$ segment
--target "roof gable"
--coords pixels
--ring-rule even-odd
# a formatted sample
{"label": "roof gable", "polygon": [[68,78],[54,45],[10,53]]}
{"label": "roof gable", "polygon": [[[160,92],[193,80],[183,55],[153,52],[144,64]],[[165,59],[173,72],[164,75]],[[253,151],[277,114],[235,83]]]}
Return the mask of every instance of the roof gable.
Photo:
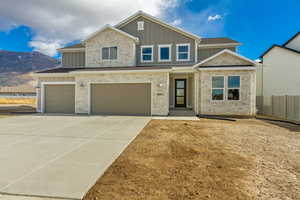
{"label": "roof gable", "polygon": [[194,34],[188,32],[184,30],[169,24],[157,18],[146,13],[142,11],[138,11],[138,12],[127,18],[116,25],[115,26],[116,28],[120,28],[122,27],[141,16],[151,21],[159,24],[170,29],[175,31],[188,37],[194,39],[198,41],[198,40],[200,41],[201,39],[202,38]]}
{"label": "roof gable", "polygon": [[133,40],[137,43],[139,40],[138,38],[127,33],[114,27],[110,25],[106,25],[100,29],[87,37],[86,39],[81,42],[84,43],[92,38],[98,34],[108,29],[112,30],[119,33],[120,34],[125,36]]}
{"label": "roof gable", "polygon": [[280,45],[275,44],[273,45],[259,57],[262,58],[272,50],[275,48],[279,48],[292,52],[299,54],[300,54],[300,51],[298,51],[294,49],[289,48],[284,46],[280,46]]}
{"label": "roof gable", "polygon": [[230,50],[226,49],[222,51],[221,51],[210,57],[195,65],[194,67],[213,66],[249,66],[249,65],[253,66],[257,64],[253,61],[249,59]]}
{"label": "roof gable", "polygon": [[296,38],[299,36],[300,36],[300,31],[297,33],[285,43],[284,42],[283,46],[286,46]]}

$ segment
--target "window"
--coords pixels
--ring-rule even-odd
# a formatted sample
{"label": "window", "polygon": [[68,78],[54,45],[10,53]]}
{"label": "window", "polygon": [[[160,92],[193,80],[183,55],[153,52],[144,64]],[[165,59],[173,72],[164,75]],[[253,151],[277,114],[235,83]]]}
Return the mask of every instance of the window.
{"label": "window", "polygon": [[103,48],[102,49],[102,59],[105,60],[113,60],[117,59],[117,47],[105,47]]}
{"label": "window", "polygon": [[227,93],[227,99],[230,100],[240,100],[240,76],[228,76],[228,81],[227,86],[228,84]]}
{"label": "window", "polygon": [[190,44],[177,44],[177,53],[176,57],[177,61],[189,61],[190,59]]}
{"label": "window", "polygon": [[159,54],[159,60],[160,62],[164,62],[171,61],[171,45],[160,45],[158,46]]}
{"label": "window", "polygon": [[212,79],[212,100],[216,100],[216,101],[220,100],[224,100],[224,76],[213,76]]}
{"label": "window", "polygon": [[153,46],[142,46],[141,49],[141,62],[153,62]]}
{"label": "window", "polygon": [[143,30],[144,30],[144,21],[138,21],[137,24],[137,29],[138,31]]}

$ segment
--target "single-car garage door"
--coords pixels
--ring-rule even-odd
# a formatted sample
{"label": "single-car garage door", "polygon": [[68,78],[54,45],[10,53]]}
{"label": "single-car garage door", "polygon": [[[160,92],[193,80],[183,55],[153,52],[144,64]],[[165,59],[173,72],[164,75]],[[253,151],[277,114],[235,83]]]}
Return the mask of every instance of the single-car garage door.
{"label": "single-car garage door", "polygon": [[75,111],[75,85],[73,84],[59,84],[55,85],[44,85],[44,112],[49,113],[74,113]]}
{"label": "single-car garage door", "polygon": [[91,84],[91,114],[124,115],[151,115],[151,83],[113,83],[111,84]]}

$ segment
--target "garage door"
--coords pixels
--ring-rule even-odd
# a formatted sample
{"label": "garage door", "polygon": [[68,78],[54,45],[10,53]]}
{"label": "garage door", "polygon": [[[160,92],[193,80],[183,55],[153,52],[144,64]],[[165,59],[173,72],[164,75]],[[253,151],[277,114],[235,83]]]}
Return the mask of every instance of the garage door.
{"label": "garage door", "polygon": [[121,84],[115,83],[117,84],[91,84],[91,113],[94,114],[122,115],[151,115],[151,83],[127,83],[129,84],[119,83]]}
{"label": "garage door", "polygon": [[67,84],[59,84],[57,85],[45,85],[44,88],[44,112],[49,113],[74,113],[75,111],[75,85],[71,84],[65,85]]}

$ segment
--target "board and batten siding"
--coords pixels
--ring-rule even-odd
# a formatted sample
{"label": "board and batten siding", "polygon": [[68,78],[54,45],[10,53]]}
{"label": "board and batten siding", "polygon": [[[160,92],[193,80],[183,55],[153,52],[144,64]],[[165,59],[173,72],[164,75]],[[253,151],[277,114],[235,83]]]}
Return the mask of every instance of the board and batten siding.
{"label": "board and batten siding", "polygon": [[62,65],[68,67],[84,67],[85,65],[85,52],[63,52],[62,55]]}
{"label": "board and batten siding", "polygon": [[198,48],[198,62],[200,62],[206,59],[207,58],[208,58],[225,49],[228,49],[232,51],[236,52],[236,48],[235,47],[231,47],[229,48]]}
{"label": "board and batten siding", "polygon": [[[139,38],[140,42],[137,46],[136,51],[137,65],[144,65],[167,64],[195,64],[195,40],[166,27],[159,24],[151,21],[141,16],[122,27],[120,27],[121,30]],[[190,46],[190,61],[176,61],[176,44],[184,44],[189,42]],[[171,53],[171,58],[172,58],[170,62],[158,62],[158,44],[172,44]],[[141,45],[154,45],[153,52],[154,57],[153,62],[149,63],[141,63]],[[144,30],[138,31],[137,28],[137,21],[144,21]]]}

